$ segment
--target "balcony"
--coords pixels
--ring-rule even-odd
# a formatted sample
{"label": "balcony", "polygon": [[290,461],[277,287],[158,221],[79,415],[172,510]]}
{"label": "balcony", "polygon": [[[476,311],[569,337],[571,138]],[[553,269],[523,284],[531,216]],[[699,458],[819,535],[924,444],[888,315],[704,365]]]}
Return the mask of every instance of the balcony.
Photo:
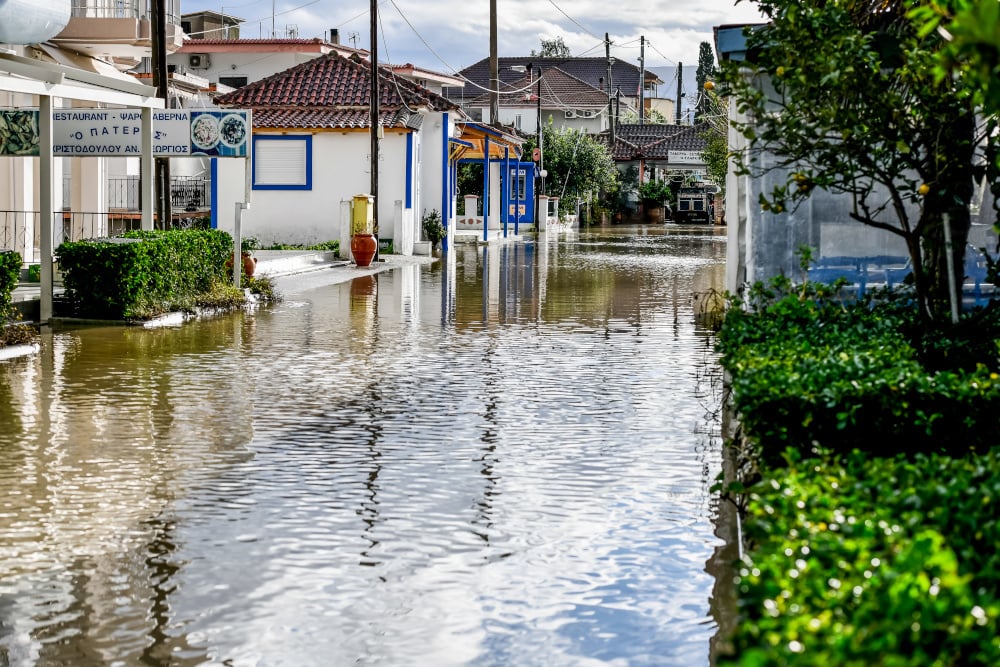
{"label": "balcony", "polygon": [[[107,57],[139,62],[142,57],[149,57],[152,47],[152,31],[154,27],[148,0],[72,0],[71,17],[67,25],[51,42],[70,49],[96,57]],[[180,26],[180,0],[165,0],[166,14],[165,48],[168,54],[177,51],[183,43],[183,32]]]}

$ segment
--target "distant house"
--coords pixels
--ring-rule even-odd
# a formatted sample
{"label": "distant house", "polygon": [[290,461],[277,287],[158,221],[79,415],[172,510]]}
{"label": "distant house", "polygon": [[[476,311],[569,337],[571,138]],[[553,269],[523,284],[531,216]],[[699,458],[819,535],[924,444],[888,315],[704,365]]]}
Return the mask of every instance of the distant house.
{"label": "distant house", "polygon": [[189,73],[206,78],[210,83],[238,88],[329,53],[337,53],[344,56],[359,55],[367,59],[367,52],[317,38],[307,39],[256,39],[240,38],[228,39],[210,36],[199,36],[187,40],[179,50],[168,58],[168,64],[171,70],[181,73]]}
{"label": "distant house", "polygon": [[[596,134],[609,126],[608,99],[607,94],[554,66],[540,71],[534,69],[523,77],[508,84],[500,84],[503,91],[499,96],[499,120],[501,124],[530,135],[537,133],[539,120],[542,126],[552,123],[556,127],[566,127]],[[484,93],[465,104],[465,111],[473,117],[489,120],[490,94]]]}
{"label": "distant house", "polygon": [[[685,125],[647,124],[618,124],[615,129],[615,143],[611,147],[612,157],[622,171],[633,165],[639,170],[642,182],[652,179],[657,179],[664,173],[670,171],[687,171],[691,177],[699,180],[703,178],[707,166],[702,155],[707,145],[704,135],[708,129],[705,124]],[[606,145],[611,145],[611,130],[602,133],[596,139]]]}
{"label": "distant house", "polygon": [[[682,180],[691,181],[703,181],[707,166],[702,155],[708,142],[703,136],[707,128],[703,125],[672,125],[648,124],[618,124],[615,129],[615,140],[612,146],[611,131],[604,132],[597,137],[598,141],[610,147],[613,158],[620,172],[624,174],[633,168],[640,184],[645,182],[677,179],[677,188]],[[631,208],[638,211],[638,195],[632,192],[629,198]]]}
{"label": "distant house", "polygon": [[[243,234],[256,236],[266,243],[314,243],[338,238],[345,247],[345,224],[354,195],[370,193],[370,64],[357,54],[348,59],[333,51],[215,98],[219,106],[252,110],[253,137],[251,175],[252,205],[243,215]],[[458,152],[454,143],[463,134],[459,121],[467,120],[455,103],[380,66],[379,121],[385,135],[380,139],[378,217],[380,239],[392,238],[395,252],[410,254],[420,234],[420,221],[424,213],[437,209],[449,230],[454,228],[455,168]],[[214,226],[231,227],[227,214],[243,197],[243,170],[226,161],[216,161],[218,190],[213,209]]]}
{"label": "distant house", "polygon": [[[606,58],[547,58],[525,57],[498,57],[498,75],[502,88],[517,89],[511,84],[523,80],[530,67],[536,74],[555,68],[561,72],[603,93],[605,108],[610,102],[619,105],[623,112],[627,108],[638,109],[640,94],[647,100],[656,96],[656,87],[664,83],[656,74],[648,70],[643,73],[637,65],[621,60],[612,60],[610,68],[610,81],[608,62]],[[460,71],[459,75],[466,81],[465,86],[444,88],[444,95],[464,108],[470,108],[469,113],[475,120],[490,120],[481,115],[483,108],[479,99],[485,91],[489,91],[490,77],[490,63],[487,57]],[[571,125],[574,119],[552,115],[557,126]],[[568,105],[558,105],[561,110],[574,110]]]}

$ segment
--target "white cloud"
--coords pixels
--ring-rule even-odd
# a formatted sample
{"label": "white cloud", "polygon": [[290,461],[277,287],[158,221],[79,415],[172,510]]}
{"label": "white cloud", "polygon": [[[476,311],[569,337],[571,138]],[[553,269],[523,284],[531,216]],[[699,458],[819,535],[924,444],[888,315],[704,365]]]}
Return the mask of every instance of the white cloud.
{"label": "white cloud", "polygon": [[[574,55],[604,56],[603,34],[610,33],[612,56],[638,63],[640,37],[647,38],[646,65],[650,67],[697,62],[699,43],[713,41],[712,26],[762,21],[755,3],[727,0],[677,0],[669,4],[652,0],[624,3],[590,0],[497,0],[498,51],[501,56],[526,56],[540,48],[541,40],[561,37]],[[408,62],[441,72],[460,69],[489,56],[489,1],[463,2],[456,0],[380,0],[379,9],[384,40],[380,34],[379,56],[397,63]],[[270,37],[272,24],[278,36],[285,36],[287,28],[294,28],[300,38],[325,37],[330,29],[338,29],[342,43],[368,49],[370,42],[369,3],[297,0],[271,5],[261,0],[223,8],[205,0],[191,0],[183,5],[184,13],[202,10],[224,11],[247,19],[241,34],[247,38]]]}

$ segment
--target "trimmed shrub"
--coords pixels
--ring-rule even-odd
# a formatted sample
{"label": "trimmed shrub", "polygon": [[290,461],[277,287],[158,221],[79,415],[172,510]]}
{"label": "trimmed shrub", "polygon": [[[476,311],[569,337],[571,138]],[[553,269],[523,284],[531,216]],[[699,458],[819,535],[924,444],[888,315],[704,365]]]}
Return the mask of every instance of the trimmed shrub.
{"label": "trimmed shrub", "polygon": [[20,254],[12,250],[0,250],[0,313],[4,319],[8,319],[12,303],[12,293],[18,284],[22,263]]}
{"label": "trimmed shrub", "polygon": [[55,251],[63,273],[66,296],[74,305],[79,316],[113,319],[146,319],[173,309],[187,309],[193,305],[197,296],[210,291],[214,282],[225,280],[225,263],[232,253],[232,239],[227,233],[216,230],[131,231],[123,238],[89,240],[62,244]]}
{"label": "trimmed shrub", "polygon": [[[767,462],[780,464],[779,455],[788,445],[812,452],[821,447],[846,452],[858,447],[875,454],[892,455],[901,451],[945,451],[960,454],[971,448],[986,449],[994,444],[1000,404],[1000,382],[996,311],[969,313],[965,318],[977,321],[977,327],[960,327],[947,331],[928,332],[916,325],[917,315],[908,301],[897,299],[843,303],[824,292],[788,290],[781,284],[775,293],[759,288],[752,295],[753,308],[737,302],[727,314],[720,335],[721,363],[732,375],[733,403],[747,437],[762,448],[760,454]],[[960,359],[958,350],[977,349],[979,354]],[[939,368],[950,355],[955,362],[950,370]],[[974,331],[980,340],[973,346],[967,334]],[[930,355],[936,362],[929,367],[924,360]]]}
{"label": "trimmed shrub", "polygon": [[812,665],[986,666],[1000,664],[1000,556],[995,548],[1000,541],[1000,516],[993,508],[1000,491],[1000,448],[982,455],[957,458],[933,455],[879,459],[857,452],[843,458],[831,457],[801,459],[791,449],[781,474],[751,487],[744,526],[751,547],[738,576],[740,619],[732,638],[733,654],[718,661],[718,665]]}

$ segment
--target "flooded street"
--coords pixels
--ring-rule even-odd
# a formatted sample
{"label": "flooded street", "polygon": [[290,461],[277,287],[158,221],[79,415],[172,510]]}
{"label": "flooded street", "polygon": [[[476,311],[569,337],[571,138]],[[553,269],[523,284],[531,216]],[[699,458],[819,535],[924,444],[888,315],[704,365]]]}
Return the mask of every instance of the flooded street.
{"label": "flooded street", "polygon": [[340,284],[325,284],[322,271],[278,279],[282,304],[160,331],[120,327],[64,328],[45,334],[38,356],[0,364],[0,665],[428,666],[706,666],[716,625],[709,612],[715,579],[705,568],[722,541],[715,534],[716,501],[708,491],[721,467],[719,374],[711,334],[695,322],[691,294],[724,287],[725,229],[657,225],[583,231],[500,246],[458,245],[451,257],[429,267],[411,266]]}

